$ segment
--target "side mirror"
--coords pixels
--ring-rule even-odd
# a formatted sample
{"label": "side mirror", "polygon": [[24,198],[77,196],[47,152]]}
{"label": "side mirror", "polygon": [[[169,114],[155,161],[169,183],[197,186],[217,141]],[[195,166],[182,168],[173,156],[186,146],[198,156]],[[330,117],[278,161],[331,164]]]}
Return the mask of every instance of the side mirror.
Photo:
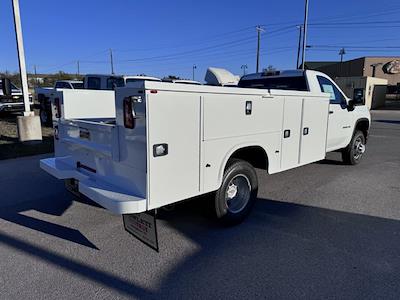
{"label": "side mirror", "polygon": [[355,101],[353,100],[349,100],[347,106],[347,110],[350,111],[354,111],[355,107]]}
{"label": "side mirror", "polygon": [[355,103],[355,105],[364,105],[365,103],[365,89],[361,88],[355,88],[353,94],[353,99]]}
{"label": "side mirror", "polygon": [[1,79],[2,85],[2,87],[3,95],[7,96],[11,96],[12,95],[12,91],[11,82],[9,78],[3,78]]}

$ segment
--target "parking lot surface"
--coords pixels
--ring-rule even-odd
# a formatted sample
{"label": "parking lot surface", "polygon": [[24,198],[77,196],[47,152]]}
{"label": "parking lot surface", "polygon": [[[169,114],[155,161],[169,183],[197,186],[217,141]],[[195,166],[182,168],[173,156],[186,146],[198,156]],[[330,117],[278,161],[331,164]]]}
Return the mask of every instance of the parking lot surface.
{"label": "parking lot surface", "polygon": [[268,175],[258,170],[260,186],[259,199],[250,217],[242,225],[224,229],[211,217],[203,204],[207,199],[201,198],[177,206],[175,210],[163,213],[158,223],[160,252],[156,253],[123,230],[122,218],[84,200],[77,201],[65,191],[62,183],[39,169],[38,156],[20,159],[0,161],[0,299],[47,299],[96,298],[100,299],[133,298],[191,298],[237,299],[241,298],[304,299],[336,298],[343,299],[397,299],[400,292],[400,110],[382,110],[373,112],[373,123],[366,155],[360,165],[351,167],[342,164],[337,153],[329,154],[326,160],[276,175]]}

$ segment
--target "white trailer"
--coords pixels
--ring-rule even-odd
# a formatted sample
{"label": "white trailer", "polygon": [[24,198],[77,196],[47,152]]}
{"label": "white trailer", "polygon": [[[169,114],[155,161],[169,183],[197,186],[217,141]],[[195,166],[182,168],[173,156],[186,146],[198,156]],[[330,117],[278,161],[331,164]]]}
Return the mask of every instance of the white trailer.
{"label": "white trailer", "polygon": [[[265,169],[270,175],[324,159],[327,151],[342,150],[345,161],[354,164],[358,163],[365,149],[370,119],[368,108],[359,106],[343,95],[334,82],[322,73],[311,71],[294,71],[275,74],[256,74],[243,77],[238,87],[227,87],[143,81],[116,90],[115,121],[84,118],[58,119],[55,125],[55,158],[42,159],[40,164],[43,169],[57,178],[71,180],[78,185],[78,191],[116,214],[134,214],[152,210],[199,195],[214,192],[216,214],[223,221],[229,223],[239,223],[249,212],[256,198],[258,185],[254,168]],[[68,101],[68,93],[63,96],[63,102]],[[93,105],[93,113],[98,109]],[[270,89],[275,86],[282,89]]]}

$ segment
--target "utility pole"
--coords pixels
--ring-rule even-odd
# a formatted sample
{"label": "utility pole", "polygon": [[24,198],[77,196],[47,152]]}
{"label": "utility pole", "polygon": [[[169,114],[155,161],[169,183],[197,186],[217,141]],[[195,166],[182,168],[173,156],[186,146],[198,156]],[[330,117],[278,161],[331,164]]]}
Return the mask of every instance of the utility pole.
{"label": "utility pole", "polygon": [[296,69],[299,69],[300,67],[300,61],[301,47],[302,35],[303,27],[304,26],[300,25],[296,27],[299,29],[299,36],[298,45],[297,58]]}
{"label": "utility pole", "polygon": [[23,116],[17,116],[17,129],[19,141],[24,142],[37,142],[42,140],[42,133],[41,129],[40,118],[34,115],[30,108],[29,93],[28,88],[27,75],[24,51],[23,39],[19,5],[19,0],[12,0],[14,23],[16,38],[17,48],[22,89],[24,104],[24,111]]}
{"label": "utility pole", "polygon": [[114,73],[114,69],[113,54],[111,47],[109,50],[110,52],[110,59],[111,69],[111,73],[112,75],[116,74]]}
{"label": "utility pole", "polygon": [[192,78],[193,82],[195,79],[195,71],[197,68],[197,66],[195,65],[193,65],[192,70]]}
{"label": "utility pole", "polygon": [[247,64],[244,65],[243,66],[242,64],[241,69],[243,69],[243,76],[246,75],[246,69],[248,68]]}
{"label": "utility pole", "polygon": [[309,0],[305,0],[305,11],[304,16],[303,33],[303,37],[302,62],[302,70],[305,70],[306,49],[307,43],[307,39],[308,21],[308,14]]}
{"label": "utility pole", "polygon": [[257,35],[257,46],[256,63],[256,73],[260,72],[259,71],[259,67],[260,59],[259,60],[260,54],[260,44],[261,32],[262,32],[266,31],[259,25],[256,27]]}
{"label": "utility pole", "polygon": [[80,74],[80,62],[78,59],[77,64],[77,76],[81,75]]}

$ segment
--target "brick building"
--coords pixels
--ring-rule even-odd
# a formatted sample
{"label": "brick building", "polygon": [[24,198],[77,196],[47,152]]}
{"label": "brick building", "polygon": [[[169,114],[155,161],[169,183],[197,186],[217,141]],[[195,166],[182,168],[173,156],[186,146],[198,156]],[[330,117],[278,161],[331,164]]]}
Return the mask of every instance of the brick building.
{"label": "brick building", "polygon": [[364,57],[342,62],[306,62],[305,65],[307,69],[317,70],[326,73],[332,78],[343,77],[365,77],[367,76],[380,78],[388,80],[388,86],[396,86],[400,87],[400,56],[394,57],[374,57]]}

